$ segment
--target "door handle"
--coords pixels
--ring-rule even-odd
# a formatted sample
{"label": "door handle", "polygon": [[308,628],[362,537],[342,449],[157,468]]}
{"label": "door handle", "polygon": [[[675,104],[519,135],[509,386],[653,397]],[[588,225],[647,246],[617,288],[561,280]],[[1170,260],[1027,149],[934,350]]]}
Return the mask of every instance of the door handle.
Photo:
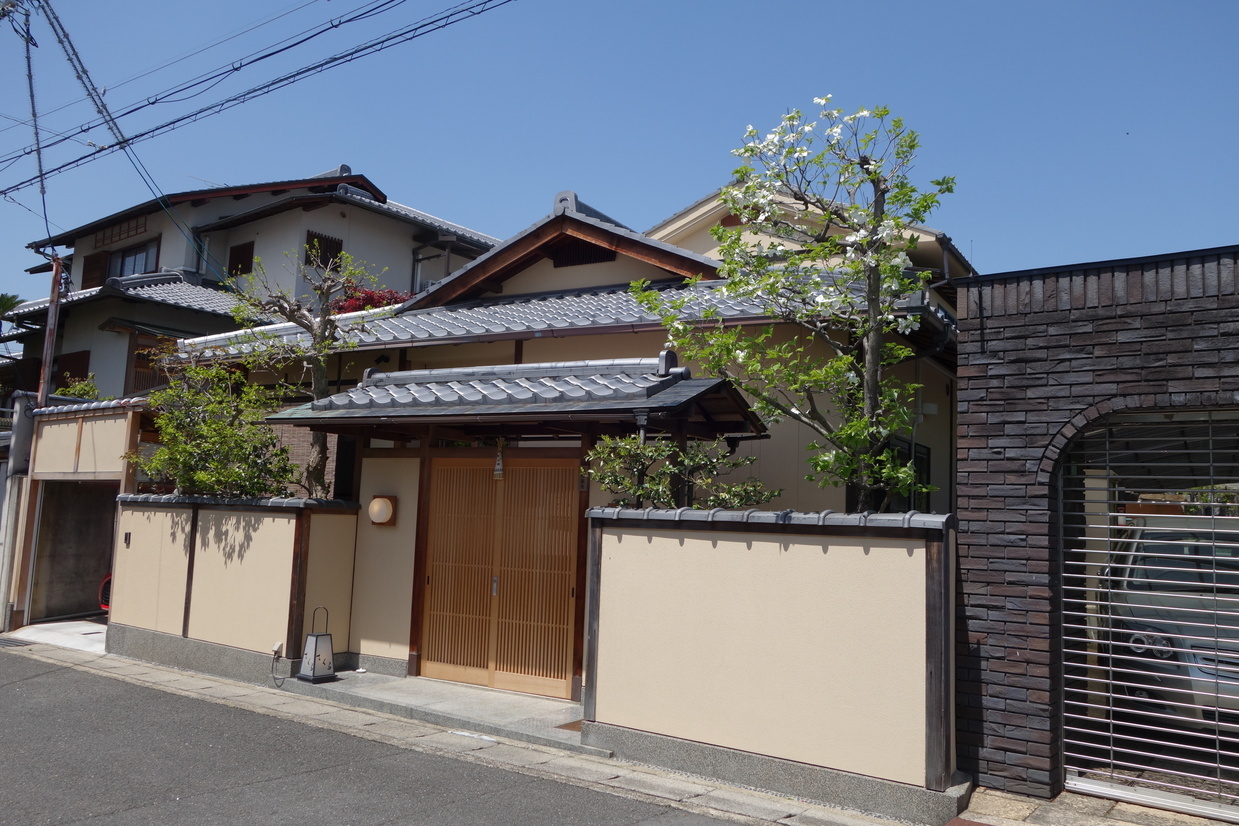
{"label": "door handle", "polygon": [[498,581],[499,577],[495,575],[492,579],[492,596],[497,596]]}

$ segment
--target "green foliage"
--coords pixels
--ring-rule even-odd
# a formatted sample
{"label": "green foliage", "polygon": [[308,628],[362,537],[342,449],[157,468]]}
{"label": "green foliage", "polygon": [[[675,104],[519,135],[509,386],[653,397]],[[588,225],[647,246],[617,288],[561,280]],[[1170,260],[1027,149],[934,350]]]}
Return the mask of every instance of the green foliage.
{"label": "green foliage", "polygon": [[[286,258],[294,275],[292,288],[279,285],[269,277],[261,261],[255,259],[255,271],[231,282],[239,299],[233,314],[238,323],[250,329],[249,340],[242,342],[245,353],[243,361],[249,369],[277,372],[290,366],[302,368],[300,378],[288,383],[285,388],[290,394],[307,392],[315,400],[327,397],[330,393],[327,364],[332,355],[351,346],[333,310],[338,301],[355,299],[359,294],[389,298],[384,291],[373,291],[377,279],[363,264],[344,251],[325,261],[316,242],[305,249],[305,256],[287,252]],[[311,450],[304,472],[304,484],[311,496],[324,497],[328,495],[326,480],[327,458],[327,435],[315,431],[311,436]],[[295,337],[270,335],[261,328],[274,321],[293,323],[304,335]],[[362,325],[354,321],[349,329],[360,330]]]}
{"label": "green foliage", "polygon": [[4,293],[0,293],[0,316],[5,315],[18,306],[23,303],[23,299],[19,296],[15,294]]}
{"label": "green foliage", "polygon": [[[707,372],[730,379],[748,395],[758,413],[770,421],[792,419],[810,427],[820,438],[811,445],[811,477],[821,484],[856,485],[860,510],[881,509],[889,492],[907,493],[919,490],[912,465],[898,460],[890,438],[910,428],[916,385],[897,380],[889,369],[914,355],[897,337],[915,329],[920,320],[905,311],[903,301],[927,288],[928,273],[912,268],[909,256],[918,242],[911,225],[924,221],[954,184],[952,177],[931,181],[931,189],[921,193],[908,177],[920,138],[884,108],[844,115],[840,109],[822,109],[820,122],[809,123],[798,109],[784,116],[777,128],[763,137],[750,126],[736,155],[745,162],[720,198],[741,224],[712,230],[720,243],[724,295],[759,305],[772,318],[799,331],[794,335],[782,334],[774,324],[761,328],[726,326],[716,313],[705,311],[703,320],[691,310],[692,296],[669,300],[641,283],[633,288],[640,301],[663,318],[672,346]],[[825,108],[830,98],[814,100]]]}
{"label": "green foliage", "polygon": [[57,395],[73,398],[92,400],[100,400],[100,392],[96,382],[95,374],[93,372],[83,379],[72,380],[68,373],[63,374],[66,384],[55,391]]}
{"label": "green foliage", "polygon": [[[720,442],[690,442],[682,449],[671,440],[657,440],[642,444],[636,436],[617,438],[604,436],[586,456],[588,464],[583,472],[588,478],[616,496],[616,503],[626,507],[675,507],[687,498],[691,498],[690,506],[701,508],[742,508],[764,504],[780,494],[780,490],[767,490],[755,477],[732,483],[721,482],[717,477],[753,463],[755,456],[731,457],[726,445]],[[686,488],[690,493],[686,496],[676,496],[677,488]]]}
{"label": "green foliage", "polygon": [[235,498],[285,496],[289,485],[294,484],[299,472],[270,426],[263,423],[263,417],[277,408],[279,399],[274,393],[248,382],[243,374],[220,364],[179,363],[167,358],[163,362],[169,381],[167,388],[152,392],[149,398],[162,444],[148,456],[131,455],[131,459],[155,481],[173,485],[179,493]]}

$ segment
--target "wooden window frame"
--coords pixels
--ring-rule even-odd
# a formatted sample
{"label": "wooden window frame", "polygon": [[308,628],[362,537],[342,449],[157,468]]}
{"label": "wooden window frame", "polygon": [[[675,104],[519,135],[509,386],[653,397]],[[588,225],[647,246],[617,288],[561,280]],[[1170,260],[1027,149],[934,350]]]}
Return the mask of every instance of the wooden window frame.
{"label": "wooden window frame", "polygon": [[232,277],[251,274],[254,269],[254,242],[253,240],[236,245],[230,246],[228,259],[227,274]]}
{"label": "wooden window frame", "polygon": [[[308,268],[321,264],[332,270],[338,269],[340,255],[343,251],[343,240],[313,231],[307,231],[306,238],[304,263]],[[313,253],[316,248],[318,252],[317,261]]]}

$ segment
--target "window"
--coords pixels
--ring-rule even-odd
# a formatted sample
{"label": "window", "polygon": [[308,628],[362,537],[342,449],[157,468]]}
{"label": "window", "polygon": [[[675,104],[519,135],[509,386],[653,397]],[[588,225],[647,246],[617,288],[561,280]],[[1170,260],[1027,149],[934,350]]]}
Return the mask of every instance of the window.
{"label": "window", "polygon": [[95,249],[108,246],[120,241],[143,234],[147,231],[147,216],[139,216],[127,221],[107,228],[96,233],[94,240]]}
{"label": "window", "polygon": [[142,244],[116,251],[105,251],[91,254],[83,257],[80,275],[80,289],[89,289],[103,286],[107,278],[154,272],[157,266],[159,239],[155,238]]}
{"label": "window", "polygon": [[312,267],[321,265],[331,269],[338,269],[338,259],[343,250],[343,241],[311,231],[307,233],[306,244],[305,265]]}
{"label": "window", "polygon": [[254,242],[250,241],[239,245],[232,246],[229,251],[227,274],[231,276],[247,275],[253,272],[254,250]]}
{"label": "window", "polygon": [[[913,445],[906,438],[892,437],[890,444],[896,453],[899,463],[906,464],[911,460],[914,466],[916,483],[922,485],[929,485],[931,477],[930,468],[930,450],[928,446],[917,444]],[[890,512],[901,512],[911,510],[931,513],[930,491],[920,491],[907,495],[890,492],[886,510]],[[855,511],[859,500],[859,494],[855,485],[848,485],[846,492],[845,507],[849,513]]]}
{"label": "window", "polygon": [[154,272],[157,264],[158,244],[158,238],[136,246],[109,253],[107,276],[111,278]]}

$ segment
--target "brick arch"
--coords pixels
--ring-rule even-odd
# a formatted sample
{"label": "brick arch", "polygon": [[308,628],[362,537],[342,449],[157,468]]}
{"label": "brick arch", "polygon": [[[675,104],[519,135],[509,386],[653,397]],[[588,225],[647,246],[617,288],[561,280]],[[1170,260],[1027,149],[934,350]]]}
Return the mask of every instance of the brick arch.
{"label": "brick arch", "polygon": [[1036,476],[1036,485],[1051,485],[1055,470],[1061,457],[1080,434],[1115,414],[1127,411],[1140,410],[1151,412],[1222,407],[1233,407],[1239,404],[1239,392],[1197,392],[1191,393],[1136,394],[1116,397],[1095,403],[1075,415],[1050,439],[1040,460]]}

